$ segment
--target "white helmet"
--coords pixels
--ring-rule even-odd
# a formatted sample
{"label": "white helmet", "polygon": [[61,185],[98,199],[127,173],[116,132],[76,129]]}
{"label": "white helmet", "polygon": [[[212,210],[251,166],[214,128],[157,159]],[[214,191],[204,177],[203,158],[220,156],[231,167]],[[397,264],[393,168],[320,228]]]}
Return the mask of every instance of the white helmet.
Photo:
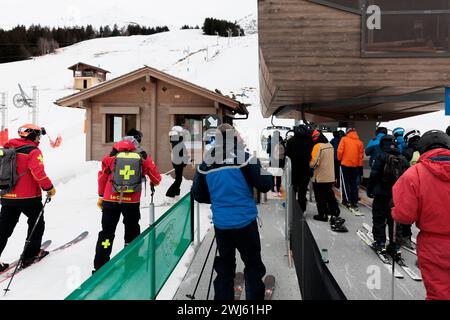
{"label": "white helmet", "polygon": [[408,141],[415,137],[419,137],[420,139],[421,134],[419,130],[417,129],[407,129],[409,130],[405,130],[405,134],[404,137],[405,143],[408,143]]}
{"label": "white helmet", "polygon": [[184,133],[184,129],[180,126],[174,126],[169,132],[169,137],[175,136],[177,135],[182,136]]}

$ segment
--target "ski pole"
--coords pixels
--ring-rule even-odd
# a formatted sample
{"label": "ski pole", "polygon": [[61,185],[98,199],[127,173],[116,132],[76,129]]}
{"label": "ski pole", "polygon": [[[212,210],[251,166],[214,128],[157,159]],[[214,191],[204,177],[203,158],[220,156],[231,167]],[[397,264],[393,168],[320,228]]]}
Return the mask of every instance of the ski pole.
{"label": "ski pole", "polygon": [[3,290],[5,291],[4,296],[11,290],[9,288],[12,282],[17,271],[23,260],[24,255],[29,246],[32,237],[40,219],[44,212],[46,204],[50,202],[51,198],[47,196],[47,197],[42,208],[41,212],[40,212],[31,232],[25,243],[25,245],[22,253],[11,278],[6,289]]}
{"label": "ski pole", "polygon": [[189,294],[188,294],[185,296],[191,299],[191,300],[195,300],[195,294],[199,285],[199,283],[201,279],[203,273],[207,262],[212,248],[215,240],[216,236],[214,235],[213,239],[209,248],[205,261],[203,265],[196,284],[194,291],[191,295]]}
{"label": "ski pole", "polygon": [[393,247],[394,248],[392,251],[392,272],[391,295],[391,299],[394,300],[395,298],[394,291],[395,287],[394,284],[395,264],[395,259],[396,241],[396,230],[397,224],[395,220],[393,220],[393,233],[392,237]]}
{"label": "ski pole", "polygon": [[155,220],[155,211],[154,200],[155,188],[153,184],[151,182],[151,202],[149,206],[150,216],[150,226],[154,224]]}
{"label": "ski pole", "polygon": [[211,271],[209,283],[208,287],[207,296],[206,300],[209,300],[209,298],[211,286],[213,275],[214,269],[214,265],[215,259],[217,256],[218,248],[216,247],[215,255],[214,258]]}

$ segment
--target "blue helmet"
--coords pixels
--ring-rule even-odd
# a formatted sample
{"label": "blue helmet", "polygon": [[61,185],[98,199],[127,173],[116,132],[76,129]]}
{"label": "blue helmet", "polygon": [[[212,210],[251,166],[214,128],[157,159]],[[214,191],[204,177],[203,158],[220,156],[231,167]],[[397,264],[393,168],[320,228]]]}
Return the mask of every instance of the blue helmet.
{"label": "blue helmet", "polygon": [[396,137],[401,137],[405,134],[405,130],[406,129],[402,128],[398,127],[400,128],[395,128],[393,131],[393,135]]}

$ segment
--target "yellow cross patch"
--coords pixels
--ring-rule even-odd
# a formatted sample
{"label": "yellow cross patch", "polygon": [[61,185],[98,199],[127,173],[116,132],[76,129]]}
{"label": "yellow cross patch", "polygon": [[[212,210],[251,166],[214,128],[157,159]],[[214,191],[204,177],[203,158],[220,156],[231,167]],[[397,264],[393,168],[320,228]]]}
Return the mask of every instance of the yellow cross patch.
{"label": "yellow cross patch", "polygon": [[136,175],[134,170],[131,170],[131,166],[127,165],[124,168],[124,170],[120,170],[119,174],[122,176],[124,176],[124,180],[130,180],[130,176]]}
{"label": "yellow cross patch", "polygon": [[105,250],[106,249],[110,246],[111,246],[111,244],[109,240],[110,239],[106,239],[103,243],[102,241],[102,247],[103,245]]}
{"label": "yellow cross patch", "polygon": [[40,162],[42,166],[43,162],[43,157],[41,153],[37,158]]}

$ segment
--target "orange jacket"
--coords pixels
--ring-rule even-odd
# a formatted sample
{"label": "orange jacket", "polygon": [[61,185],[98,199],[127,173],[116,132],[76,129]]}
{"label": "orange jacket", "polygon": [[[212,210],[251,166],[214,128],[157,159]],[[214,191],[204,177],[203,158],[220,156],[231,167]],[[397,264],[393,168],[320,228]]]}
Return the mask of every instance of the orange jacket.
{"label": "orange jacket", "polygon": [[364,146],[358,135],[356,131],[350,131],[346,136],[342,138],[338,147],[337,154],[338,159],[341,163],[342,166],[351,167],[361,167],[365,164],[363,163],[364,155]]}

